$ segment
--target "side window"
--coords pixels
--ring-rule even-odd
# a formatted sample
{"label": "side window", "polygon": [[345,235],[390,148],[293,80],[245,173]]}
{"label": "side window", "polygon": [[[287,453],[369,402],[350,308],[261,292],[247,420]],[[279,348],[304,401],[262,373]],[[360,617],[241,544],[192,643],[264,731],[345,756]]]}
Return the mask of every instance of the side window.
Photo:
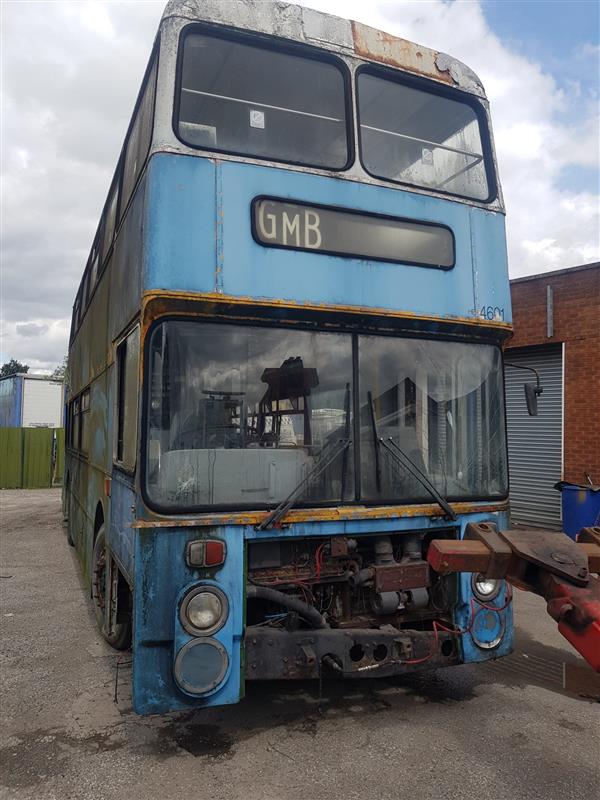
{"label": "side window", "polygon": [[150,69],[133,124],[130,131],[125,154],[121,214],[124,210],[129,200],[146,160],[151,143],[154,113],[154,108],[157,66],[157,59],[155,55]]}
{"label": "side window", "polygon": [[89,426],[90,390],[86,389],[80,396],[79,417],[79,434],[78,449],[82,452],[87,454],[89,450]]}
{"label": "side window", "polygon": [[82,287],[82,293],[81,312],[80,317],[83,318],[85,310],[87,306],[89,298],[90,280],[90,273],[86,271]]}
{"label": "side window", "polygon": [[77,329],[78,325],[79,309],[79,296],[77,296],[73,307],[72,320],[70,339],[71,342],[75,336]]}
{"label": "side window", "polygon": [[66,446],[71,447],[72,445],[72,430],[73,426],[72,421],[72,414],[73,406],[72,402],[69,402],[66,408],[65,421],[65,438]]}
{"label": "side window", "polygon": [[73,448],[77,449],[79,448],[80,424],[80,404],[79,397],[72,402],[72,439],[71,444]]}
{"label": "side window", "polygon": [[116,361],[117,387],[116,428],[116,443],[115,458],[117,462],[129,469],[134,469],[136,461],[138,401],[138,381],[140,338],[140,330],[138,326],[117,346]]}
{"label": "side window", "polygon": [[103,255],[103,260],[105,260],[111,246],[113,240],[115,228],[118,196],[119,180],[117,177],[111,191],[106,208],[106,214],[104,226],[104,234],[102,251]]}
{"label": "side window", "polygon": [[90,260],[91,261],[90,274],[89,292],[90,296],[95,286],[97,279],[98,274],[99,258],[99,248],[100,236],[95,243],[92,249]]}

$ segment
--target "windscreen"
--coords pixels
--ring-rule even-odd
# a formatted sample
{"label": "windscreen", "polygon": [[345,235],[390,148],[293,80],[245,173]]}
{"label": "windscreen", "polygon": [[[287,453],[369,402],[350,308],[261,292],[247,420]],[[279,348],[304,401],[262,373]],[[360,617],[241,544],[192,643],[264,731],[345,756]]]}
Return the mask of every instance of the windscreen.
{"label": "windscreen", "polygon": [[365,336],[359,338],[361,461],[362,494],[364,498],[386,500],[399,497],[429,501],[430,496],[416,477],[408,471],[384,448],[377,444],[378,437],[399,448],[446,498],[504,497],[507,492],[507,473],[502,370],[500,349],[491,346],[439,341],[424,341]]}
{"label": "windscreen", "polygon": [[478,200],[486,200],[490,197],[479,120],[473,107],[466,103],[400,83],[396,79],[361,71],[357,82],[362,162],[369,173],[377,177]]}
{"label": "windscreen", "polygon": [[[378,443],[379,438],[396,443],[444,496],[452,500],[503,497],[508,493],[501,356],[498,348],[489,345],[320,332],[170,319],[157,325],[151,333],[147,377],[145,493],[151,505],[162,510],[181,511],[206,508],[263,508],[275,506],[301,487],[296,504],[311,504],[431,502],[431,496],[420,482]],[[361,465],[355,481],[354,460]]]}
{"label": "windscreen", "polygon": [[180,82],[178,133],[183,142],[196,147],[339,170],[349,162],[347,134],[345,85],[341,69],[333,63],[251,44],[236,39],[220,38],[199,33],[187,35],[184,40]]}
{"label": "windscreen", "polygon": [[335,334],[180,321],[164,322],[153,331],[150,346],[151,386],[147,437],[147,493],[154,504],[166,509],[212,506],[263,507],[283,501],[314,469],[321,469],[318,479],[312,480],[304,495],[304,501],[339,503],[353,495],[352,455],[343,442],[348,440],[351,423],[352,338]]}

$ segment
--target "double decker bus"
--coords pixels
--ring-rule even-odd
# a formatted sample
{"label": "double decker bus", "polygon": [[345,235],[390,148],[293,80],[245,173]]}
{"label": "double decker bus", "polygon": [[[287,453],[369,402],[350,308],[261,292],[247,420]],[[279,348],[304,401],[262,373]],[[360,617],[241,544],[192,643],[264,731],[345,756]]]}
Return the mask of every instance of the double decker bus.
{"label": "double decker bus", "polygon": [[510,595],[503,580],[434,573],[425,557],[431,539],[462,539],[471,524],[507,526],[508,492],[502,344],[512,330],[503,207],[494,154],[488,102],[476,74],[446,55],[359,24],[300,7],[272,2],[171,0],[164,13],[74,306],[68,363],[67,447],[64,502],[70,540],[79,553],[101,633],[114,648],[132,648],[132,706],[141,714],[238,702],[249,679],[388,676],[508,655],[513,641]]}

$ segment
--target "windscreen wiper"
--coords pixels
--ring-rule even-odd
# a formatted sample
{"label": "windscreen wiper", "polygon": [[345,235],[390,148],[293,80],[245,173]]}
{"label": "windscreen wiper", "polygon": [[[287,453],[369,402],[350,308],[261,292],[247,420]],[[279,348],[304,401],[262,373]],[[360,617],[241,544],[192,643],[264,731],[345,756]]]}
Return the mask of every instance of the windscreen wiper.
{"label": "windscreen wiper", "polygon": [[256,526],[256,530],[260,531],[269,530],[276,525],[287,512],[292,507],[308,485],[319,476],[338,458],[340,454],[345,453],[352,443],[350,439],[347,438],[338,440],[337,447],[331,442],[327,443],[324,447],[316,463],[313,468],[300,482],[295,488],[261,523]]}
{"label": "windscreen wiper", "polygon": [[457,516],[448,503],[431,482],[415,463],[399,446],[392,437],[389,437],[387,442],[379,436],[378,441],[395,460],[399,463],[415,478],[423,485],[444,511],[447,519],[457,521]]}

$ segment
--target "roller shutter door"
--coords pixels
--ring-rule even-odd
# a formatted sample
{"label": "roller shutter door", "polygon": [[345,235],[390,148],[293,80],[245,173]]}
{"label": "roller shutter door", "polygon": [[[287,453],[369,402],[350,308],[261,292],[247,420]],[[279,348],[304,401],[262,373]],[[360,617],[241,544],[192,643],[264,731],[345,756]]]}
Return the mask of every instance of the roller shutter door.
{"label": "roller shutter door", "polygon": [[544,393],[538,398],[538,417],[531,417],[527,413],[523,386],[524,382],[535,382],[535,376],[522,370],[505,366],[506,388],[511,516],[512,521],[528,525],[543,526],[561,529],[561,495],[552,486],[562,478],[563,380],[562,345],[548,345],[534,348],[510,349],[505,352],[505,362],[536,368],[539,372]]}

